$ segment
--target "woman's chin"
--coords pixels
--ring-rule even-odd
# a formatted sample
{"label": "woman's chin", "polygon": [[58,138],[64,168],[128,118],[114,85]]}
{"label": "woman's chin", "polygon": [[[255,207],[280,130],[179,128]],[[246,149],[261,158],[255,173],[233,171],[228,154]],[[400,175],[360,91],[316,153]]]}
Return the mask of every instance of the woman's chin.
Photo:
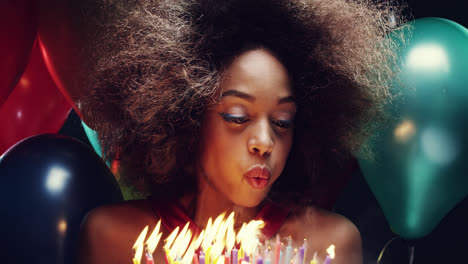
{"label": "woman's chin", "polygon": [[234,203],[238,206],[242,207],[246,207],[250,208],[252,207],[256,207],[265,199],[266,195],[249,195],[251,196],[235,197],[238,198],[234,200]]}

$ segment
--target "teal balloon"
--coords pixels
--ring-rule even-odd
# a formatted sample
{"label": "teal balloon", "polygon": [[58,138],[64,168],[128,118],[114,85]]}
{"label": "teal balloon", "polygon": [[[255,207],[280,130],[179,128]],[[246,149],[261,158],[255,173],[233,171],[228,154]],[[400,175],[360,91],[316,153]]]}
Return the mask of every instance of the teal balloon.
{"label": "teal balloon", "polygon": [[404,34],[407,40],[405,44],[401,43],[399,57],[402,67],[402,71],[392,87],[394,93],[398,95],[396,100],[390,104],[388,111],[392,117],[390,122],[380,126],[376,138],[370,142],[374,150],[375,157],[372,161],[363,159],[359,161],[365,177],[380,205],[393,231],[402,237],[408,239],[416,239],[428,235],[451,209],[455,207],[468,193],[468,30],[455,22],[439,18],[424,18],[413,21],[409,27],[393,32],[393,34]]}
{"label": "teal balloon", "polygon": [[[98,135],[96,131],[95,131],[89,127],[82,121],[81,121],[83,128],[87,137],[91,144],[91,145],[96,153],[102,158],[102,149],[98,139]],[[110,161],[105,161],[109,168],[111,165]]]}

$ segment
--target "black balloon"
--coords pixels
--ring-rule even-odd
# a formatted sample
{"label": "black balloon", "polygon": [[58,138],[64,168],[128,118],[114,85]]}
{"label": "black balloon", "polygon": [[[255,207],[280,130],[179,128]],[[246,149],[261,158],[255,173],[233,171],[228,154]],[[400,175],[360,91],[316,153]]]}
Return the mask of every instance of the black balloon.
{"label": "black balloon", "polygon": [[100,157],[89,147],[79,141],[69,137],[50,134],[44,134],[26,139],[17,144],[0,157],[0,178],[2,182],[0,193],[1,215],[0,237],[2,250],[1,263],[75,263],[76,253],[81,223],[85,216],[91,209],[104,204],[114,203],[123,200],[119,186],[114,177]]}

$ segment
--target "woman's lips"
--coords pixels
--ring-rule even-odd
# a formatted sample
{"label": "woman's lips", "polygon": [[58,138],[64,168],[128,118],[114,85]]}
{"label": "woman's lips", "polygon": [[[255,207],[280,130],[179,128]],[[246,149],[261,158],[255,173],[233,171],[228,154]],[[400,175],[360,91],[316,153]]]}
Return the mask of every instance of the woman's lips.
{"label": "woman's lips", "polygon": [[271,177],[271,173],[269,172],[268,168],[264,167],[256,166],[252,168],[246,173],[243,175],[246,177],[247,181],[253,188],[258,189],[262,189],[266,187]]}

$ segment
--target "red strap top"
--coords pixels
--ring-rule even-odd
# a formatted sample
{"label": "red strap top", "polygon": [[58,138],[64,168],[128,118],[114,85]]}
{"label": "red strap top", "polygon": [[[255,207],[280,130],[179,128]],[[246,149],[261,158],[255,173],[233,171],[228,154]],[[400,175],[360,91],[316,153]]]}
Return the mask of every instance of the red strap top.
{"label": "red strap top", "polygon": [[[171,233],[176,227],[183,228],[188,221],[190,223],[189,227],[193,234],[201,234],[201,228],[195,224],[180,205],[174,202],[170,203],[161,203],[153,202],[152,205],[153,209],[161,221],[162,225]],[[266,201],[255,218],[255,220],[262,220],[265,222],[265,226],[263,227],[262,232],[266,239],[272,238],[286,219],[289,213],[288,209],[272,202]]]}

